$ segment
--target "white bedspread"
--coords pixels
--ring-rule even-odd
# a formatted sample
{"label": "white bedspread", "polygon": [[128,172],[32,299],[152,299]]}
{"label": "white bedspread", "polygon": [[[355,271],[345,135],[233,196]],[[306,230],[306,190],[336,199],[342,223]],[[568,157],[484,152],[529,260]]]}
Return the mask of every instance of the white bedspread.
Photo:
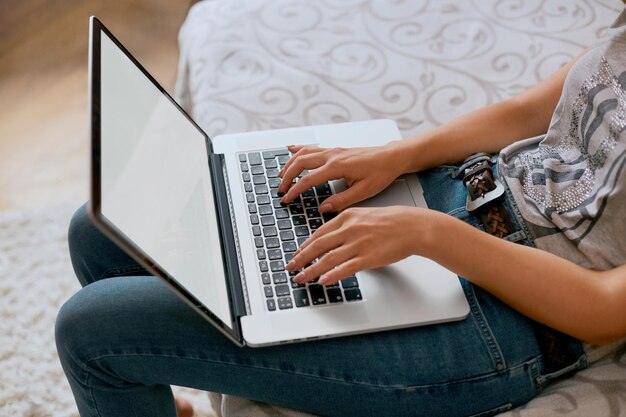
{"label": "white bedspread", "polygon": [[[204,0],[192,8],[180,32],[180,64],[175,95],[210,136],[222,133],[390,117],[396,121],[405,137],[422,132],[468,111],[513,96],[544,78],[586,47],[602,40],[609,25],[623,6],[618,0],[483,0],[464,1],[405,0]],[[626,416],[626,358],[624,348],[569,380],[557,383],[524,407],[502,414],[508,416]],[[226,416],[303,415],[236,398],[213,396],[214,403]]]}

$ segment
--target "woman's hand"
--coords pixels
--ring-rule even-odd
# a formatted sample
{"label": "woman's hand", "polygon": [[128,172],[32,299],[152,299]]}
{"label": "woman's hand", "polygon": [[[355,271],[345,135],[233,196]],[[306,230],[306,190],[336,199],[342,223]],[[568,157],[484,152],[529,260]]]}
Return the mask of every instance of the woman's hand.
{"label": "woman's hand", "polygon": [[[338,211],[378,193],[388,186],[395,179],[403,173],[402,153],[399,147],[393,143],[380,147],[354,148],[349,149],[341,148],[322,148],[310,146],[289,146],[288,150],[294,154],[277,176],[283,180],[277,191],[285,193],[282,201],[287,204],[297,196],[310,188],[332,180],[344,178],[348,187],[345,191],[336,194],[326,199],[320,207],[319,212]],[[291,186],[293,180],[305,169],[310,171],[302,177],[295,185]]]}
{"label": "woman's hand", "polygon": [[294,271],[304,267],[316,259],[318,260],[294,277],[294,282],[303,283],[321,276],[319,283],[325,285],[333,283],[353,275],[359,271],[385,266],[423,251],[423,246],[432,235],[433,225],[431,217],[437,213],[427,209],[404,206],[392,206],[380,208],[351,208],[344,211],[335,218],[322,226],[297,250],[293,259],[286,267],[288,271]]}

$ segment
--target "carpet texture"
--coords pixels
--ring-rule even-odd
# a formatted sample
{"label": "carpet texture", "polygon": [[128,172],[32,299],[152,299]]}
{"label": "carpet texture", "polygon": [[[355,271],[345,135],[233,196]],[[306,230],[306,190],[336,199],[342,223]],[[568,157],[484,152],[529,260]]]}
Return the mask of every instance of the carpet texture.
{"label": "carpet texture", "polygon": [[[70,264],[67,242],[67,227],[75,206],[60,206],[50,209],[0,213],[0,417],[77,417],[78,415],[69,386],[62,371],[57,355],[54,340],[54,324],[57,311],[65,301],[80,288]],[[207,393],[183,388],[175,387],[175,394],[190,400],[194,405],[199,417],[214,417]]]}

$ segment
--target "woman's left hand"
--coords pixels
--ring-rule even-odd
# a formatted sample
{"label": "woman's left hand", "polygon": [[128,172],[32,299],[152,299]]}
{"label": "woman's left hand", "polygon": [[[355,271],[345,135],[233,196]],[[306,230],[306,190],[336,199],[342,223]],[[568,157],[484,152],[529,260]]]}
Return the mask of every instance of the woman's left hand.
{"label": "woman's left hand", "polygon": [[319,259],[294,277],[294,282],[303,283],[320,277],[319,284],[328,285],[353,275],[359,271],[385,266],[420,252],[425,236],[430,236],[431,222],[429,222],[432,210],[405,206],[392,206],[380,208],[349,208],[321,227],[297,250],[293,259],[286,267],[288,271],[294,271],[304,267],[316,259]]}

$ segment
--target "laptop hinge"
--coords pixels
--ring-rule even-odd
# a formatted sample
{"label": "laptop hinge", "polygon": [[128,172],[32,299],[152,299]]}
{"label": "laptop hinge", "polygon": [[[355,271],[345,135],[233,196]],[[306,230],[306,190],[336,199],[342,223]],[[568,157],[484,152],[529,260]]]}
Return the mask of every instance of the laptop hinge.
{"label": "laptop hinge", "polygon": [[211,171],[215,193],[215,198],[222,238],[221,241],[227,278],[229,281],[229,295],[233,313],[236,318],[246,315],[246,307],[241,275],[239,265],[235,236],[232,227],[232,222],[223,169],[224,159],[222,154],[215,154],[211,153],[209,156],[210,160],[209,164]]}

